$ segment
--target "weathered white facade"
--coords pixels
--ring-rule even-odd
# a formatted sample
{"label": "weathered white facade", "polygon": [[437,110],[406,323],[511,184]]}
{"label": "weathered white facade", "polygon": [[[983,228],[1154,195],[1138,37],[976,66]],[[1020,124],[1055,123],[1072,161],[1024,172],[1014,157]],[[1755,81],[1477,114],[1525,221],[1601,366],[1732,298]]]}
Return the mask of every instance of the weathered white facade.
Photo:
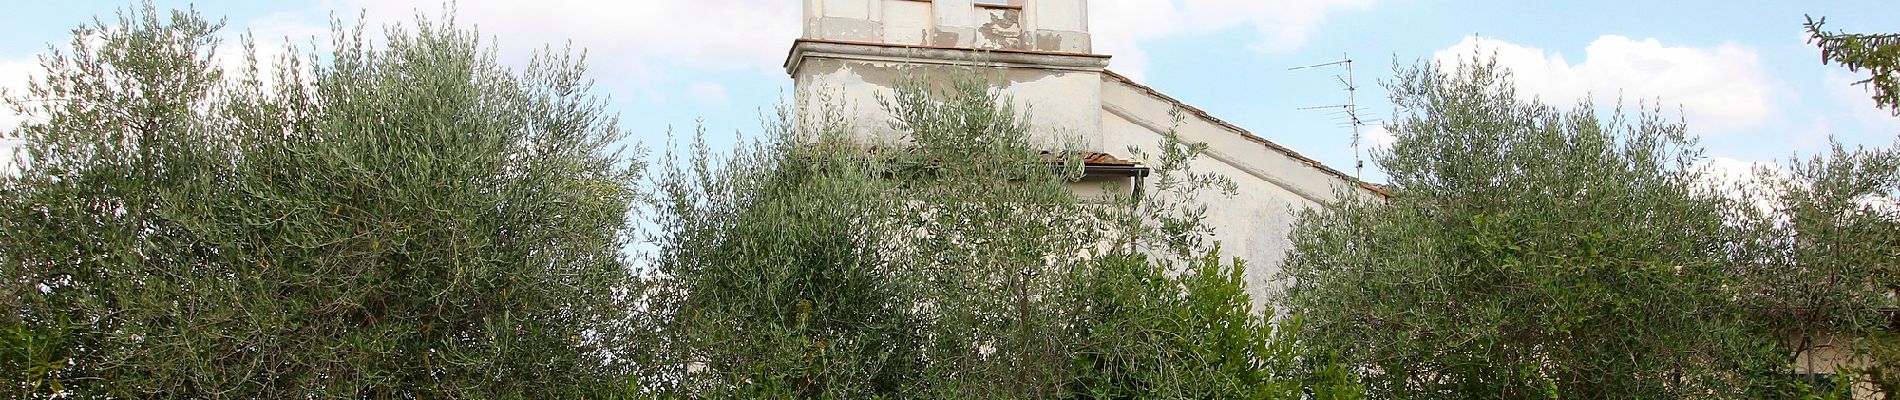
{"label": "weathered white facade", "polygon": [[[1206,198],[1210,221],[1227,254],[1245,257],[1250,263],[1246,278],[1257,299],[1263,299],[1289,245],[1288,234],[1299,209],[1334,200],[1338,194],[1382,196],[1381,191],[1295,152],[1109,71],[1110,57],[1093,53],[1088,23],[1087,0],[804,0],[805,34],[793,45],[785,67],[794,79],[801,105],[818,107],[817,96],[844,106],[858,126],[873,135],[895,136],[886,122],[891,118],[877,105],[877,96],[888,93],[907,74],[935,79],[969,72],[990,80],[1022,107],[1028,107],[1033,128],[1053,141],[1058,137],[1079,139],[1087,151],[1125,155],[1130,147],[1151,148],[1171,126],[1185,140],[1210,145],[1195,169],[1223,174],[1238,183],[1238,194]],[[1170,114],[1179,109],[1186,118],[1177,125]]]}

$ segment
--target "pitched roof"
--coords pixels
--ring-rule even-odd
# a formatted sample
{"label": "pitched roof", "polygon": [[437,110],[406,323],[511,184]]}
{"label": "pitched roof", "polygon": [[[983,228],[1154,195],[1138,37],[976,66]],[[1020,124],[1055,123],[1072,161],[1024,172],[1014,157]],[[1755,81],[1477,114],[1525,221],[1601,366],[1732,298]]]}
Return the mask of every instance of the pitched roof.
{"label": "pitched roof", "polygon": [[1158,91],[1148,86],[1140,84],[1125,76],[1105,69],[1103,75],[1109,77],[1167,103],[1189,114],[1239,134],[1243,138],[1262,145],[1270,149],[1283,154],[1321,172],[1355,184],[1368,191],[1387,197],[1391,195],[1387,187],[1361,181],[1357,178],[1334,169],[1288,148],[1256,135],[1247,130],[1215,117],[1204,111]]}
{"label": "pitched roof", "polygon": [[1069,155],[1076,155],[1085,165],[1096,166],[1135,166],[1139,163],[1135,161],[1122,159],[1109,153],[1101,152],[1064,152],[1060,153],[1046,150],[1041,153],[1044,162],[1057,163],[1063,163]]}

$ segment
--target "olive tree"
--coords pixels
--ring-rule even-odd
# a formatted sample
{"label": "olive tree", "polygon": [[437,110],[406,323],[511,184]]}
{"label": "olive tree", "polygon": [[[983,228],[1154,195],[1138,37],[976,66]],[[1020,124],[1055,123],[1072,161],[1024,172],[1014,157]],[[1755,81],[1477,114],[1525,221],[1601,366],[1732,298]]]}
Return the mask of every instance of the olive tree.
{"label": "olive tree", "polygon": [[611,147],[623,134],[589,91],[579,58],[546,51],[520,70],[504,67],[475,32],[457,27],[452,19],[392,27],[375,43],[360,27],[335,29],[329,54],[291,54],[262,69],[245,42],[249,68],[230,72],[215,62],[219,25],[188,11],[159,12],[149,5],[76,31],[71,45],[42,58],[43,75],[7,102],[30,119],[11,135],[24,140],[17,173],[0,178],[0,324],[8,398],[529,398],[589,396],[617,385],[621,373],[610,345],[633,309],[623,302],[635,283],[620,256],[638,165]]}
{"label": "olive tree", "polygon": [[[1772,234],[1785,239],[1769,253],[1788,268],[1761,274],[1767,278],[1764,308],[1796,350],[1808,351],[1816,336],[1831,334],[1852,339],[1850,355],[1860,382],[1890,399],[1900,395],[1900,334],[1893,333],[1900,328],[1900,289],[1893,282],[1900,282],[1899,255],[1894,253],[1897,217],[1891,204],[1900,188],[1900,155],[1893,149],[1845,149],[1836,143],[1831,153],[1804,160],[1792,160],[1794,167],[1775,182],[1776,189],[1766,195],[1778,205],[1762,225]],[[1900,33],[1853,33],[1823,30],[1826,20],[1809,17],[1805,24],[1810,41],[1821,50],[1822,62],[1838,64],[1856,72],[1866,69],[1869,77],[1855,83],[1870,87],[1876,104],[1900,116]]]}
{"label": "olive tree", "polygon": [[1224,179],[1184,169],[1201,147],[1170,138],[1145,158],[1155,170],[1140,198],[1124,182],[1100,197],[1081,196],[1083,161],[1060,141],[1040,141],[1012,102],[978,79],[964,77],[944,86],[913,79],[880,101],[901,138],[874,139],[821,101],[812,115],[783,111],[765,139],[723,156],[698,145],[692,156],[661,163],[653,212],[658,241],[649,272],[657,282],[645,295],[667,344],[641,376],[657,392],[696,397],[891,398],[1286,398],[1348,398],[1356,393],[1349,374],[1339,368],[1310,374],[1297,342],[1244,294],[1238,274],[1243,265],[1197,239],[1206,233],[1198,206],[1182,201],[1190,191],[1224,188]]}
{"label": "olive tree", "polygon": [[[1748,193],[1756,207],[1744,231],[1759,245],[1742,281],[1751,289],[1748,299],[1783,344],[1793,370],[1823,372],[1827,364],[1843,361],[1833,372],[1844,376],[1832,382],[1837,390],[1845,390],[1857,383],[1891,395],[1900,385],[1893,372],[1896,368],[1891,332],[1896,322],[1896,293],[1900,293],[1900,223],[1900,208],[1892,202],[1900,188],[1900,154],[1891,149],[1848,149],[1836,144],[1829,153],[1791,161],[1787,170],[1769,170],[1756,174],[1767,178]],[[1816,376],[1795,383],[1826,389]]]}
{"label": "olive tree", "polygon": [[1290,311],[1306,319],[1306,338],[1364,373],[1369,392],[1387,398],[1747,398],[1755,395],[1754,378],[1773,369],[1780,356],[1743,304],[1736,269],[1747,253],[1730,229],[1739,203],[1703,184],[1694,166],[1701,153],[1683,126],[1646,109],[1631,117],[1618,110],[1608,115],[1586,103],[1568,111],[1520,97],[1509,74],[1492,60],[1473,55],[1459,66],[1424,64],[1403,69],[1388,87],[1401,116],[1388,126],[1398,141],[1373,159],[1391,176],[1389,202],[1345,201],[1306,213],[1296,227],[1284,275],[1291,280],[1285,299]]}

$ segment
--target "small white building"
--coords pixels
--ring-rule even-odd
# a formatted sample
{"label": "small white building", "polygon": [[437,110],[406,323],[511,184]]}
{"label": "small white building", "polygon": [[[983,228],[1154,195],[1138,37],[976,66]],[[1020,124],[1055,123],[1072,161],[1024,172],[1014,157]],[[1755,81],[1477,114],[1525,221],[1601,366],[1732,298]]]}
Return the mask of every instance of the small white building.
{"label": "small white building", "polygon": [[[1298,209],[1333,201],[1339,193],[1385,196],[1383,191],[1271,141],[1110,71],[1111,56],[1093,53],[1086,0],[804,0],[804,33],[792,46],[785,68],[794,79],[800,105],[817,106],[803,99],[819,95],[843,103],[858,127],[871,135],[896,136],[885,122],[892,118],[878,106],[877,96],[890,93],[907,72],[936,78],[971,72],[988,79],[1017,103],[1031,108],[1030,123],[1041,133],[1079,138],[1088,151],[1123,156],[1131,146],[1147,148],[1159,143],[1172,125],[1183,140],[1209,144],[1195,169],[1222,174],[1238,184],[1234,197],[1207,197],[1209,221],[1226,254],[1248,259],[1246,280],[1257,301],[1263,300],[1290,244],[1288,237]],[[1179,109],[1186,118],[1176,126],[1170,113]]]}

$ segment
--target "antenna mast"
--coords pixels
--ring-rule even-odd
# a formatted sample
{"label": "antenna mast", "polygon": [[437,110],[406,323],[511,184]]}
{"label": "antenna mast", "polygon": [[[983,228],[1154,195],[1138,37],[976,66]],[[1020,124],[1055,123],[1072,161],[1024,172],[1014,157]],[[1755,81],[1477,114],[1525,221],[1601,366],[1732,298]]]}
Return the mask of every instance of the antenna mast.
{"label": "antenna mast", "polygon": [[1299,108],[1299,110],[1340,109],[1337,113],[1346,119],[1345,124],[1351,129],[1351,146],[1354,156],[1355,179],[1361,179],[1364,167],[1363,154],[1361,150],[1362,137],[1361,130],[1367,121],[1360,118],[1360,111],[1356,104],[1356,95],[1357,87],[1354,78],[1353,61],[1348,54],[1342,54],[1342,60],[1318,64],[1289,68],[1288,71],[1333,66],[1343,66],[1345,72],[1344,76],[1334,76],[1347,92],[1347,100],[1346,104],[1308,107]]}

